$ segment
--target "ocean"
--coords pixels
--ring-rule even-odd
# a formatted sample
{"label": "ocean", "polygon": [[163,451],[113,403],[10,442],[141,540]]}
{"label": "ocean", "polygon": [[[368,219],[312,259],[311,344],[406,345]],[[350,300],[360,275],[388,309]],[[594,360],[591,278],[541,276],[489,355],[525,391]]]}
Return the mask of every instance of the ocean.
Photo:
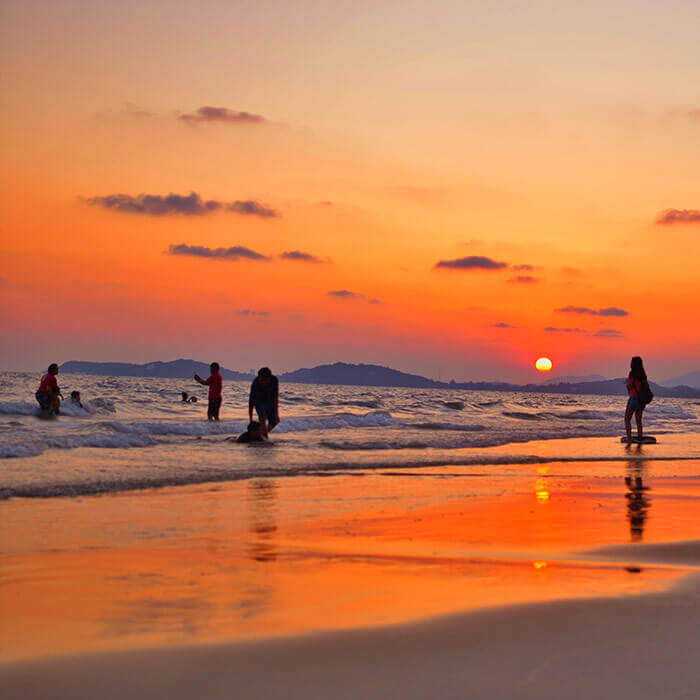
{"label": "ocean", "polygon": [[[550,460],[554,454],[558,461],[601,461],[625,458],[621,444],[625,398],[608,396],[478,392],[450,390],[288,384],[280,387],[280,424],[272,434],[271,444],[243,445],[228,441],[243,431],[247,423],[248,384],[225,381],[221,422],[213,424],[206,421],[206,390],[191,380],[74,375],[59,375],[59,383],[66,398],[74,388],[81,392],[84,408],[64,400],[62,415],[55,420],[40,421],[34,395],[40,378],[38,374],[0,372],[3,389],[0,405],[0,498],[66,496],[124,491],[141,488],[267,477],[448,465],[500,468]],[[660,437],[656,453],[647,453],[646,458],[685,459],[697,455],[697,441],[677,453],[663,450],[663,434],[700,432],[700,402],[694,399],[656,398],[645,412],[645,431]],[[581,452],[568,438],[606,437],[610,440]],[[182,390],[200,398],[196,405],[181,402]],[[543,441],[552,441],[550,449],[542,450]]]}

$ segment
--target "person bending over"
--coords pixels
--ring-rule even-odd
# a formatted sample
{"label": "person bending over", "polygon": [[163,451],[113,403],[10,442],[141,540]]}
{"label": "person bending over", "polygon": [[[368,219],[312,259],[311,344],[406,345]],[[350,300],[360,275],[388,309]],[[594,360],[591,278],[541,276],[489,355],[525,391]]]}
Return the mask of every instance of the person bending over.
{"label": "person bending over", "polygon": [[193,377],[198,383],[209,387],[208,398],[208,407],[207,416],[209,421],[219,421],[219,413],[222,401],[222,377],[220,373],[220,368],[217,362],[210,363],[210,376],[204,381],[196,372]]}
{"label": "person bending over", "polygon": [[53,415],[57,415],[60,411],[60,399],[62,395],[55,376],[59,374],[59,365],[53,362],[48,368],[47,372],[42,378],[38,389],[35,395],[41,409],[41,414],[43,418],[48,418]]}
{"label": "person bending over", "polygon": [[279,391],[279,382],[268,367],[263,367],[258,372],[257,377],[252,381],[249,400],[249,420],[253,423],[253,410],[255,407],[261,426],[262,437],[266,439],[269,433],[279,422],[279,409],[278,405]]}
{"label": "person bending over", "polygon": [[72,403],[75,404],[81,408],[84,408],[82,403],[81,400],[81,396],[80,391],[76,390],[72,390],[70,395]]}

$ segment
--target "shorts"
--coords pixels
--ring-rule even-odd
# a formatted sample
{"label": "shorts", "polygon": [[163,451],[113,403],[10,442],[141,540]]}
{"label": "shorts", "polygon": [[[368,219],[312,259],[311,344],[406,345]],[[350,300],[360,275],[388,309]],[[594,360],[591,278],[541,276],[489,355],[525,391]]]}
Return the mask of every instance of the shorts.
{"label": "shorts", "polygon": [[642,404],[638,396],[630,396],[627,403],[627,409],[636,412],[644,410],[646,404]]}
{"label": "shorts", "polygon": [[274,405],[270,405],[263,403],[256,403],[255,408],[260,421],[267,421],[268,427],[271,429],[275,427],[279,422]]}
{"label": "shorts", "polygon": [[222,397],[217,397],[219,398],[210,399],[208,404],[208,408],[207,415],[209,419],[219,420],[219,413],[222,402]]}
{"label": "shorts", "polygon": [[41,410],[46,411],[50,410],[50,404],[51,404],[49,396],[40,391],[37,391],[35,396],[40,406]]}

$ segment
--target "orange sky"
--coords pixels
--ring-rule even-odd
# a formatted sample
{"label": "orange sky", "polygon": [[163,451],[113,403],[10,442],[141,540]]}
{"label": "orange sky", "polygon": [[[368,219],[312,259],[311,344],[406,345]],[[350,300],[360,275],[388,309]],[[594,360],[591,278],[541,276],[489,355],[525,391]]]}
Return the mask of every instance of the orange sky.
{"label": "orange sky", "polygon": [[[660,380],[697,368],[700,343],[697,266],[700,228],[700,53],[696,38],[700,7],[688,2],[527,3],[411,2],[184,2],[60,3],[7,0],[2,9],[0,160],[0,369],[34,369],[69,359],[146,361],[186,356],[244,369],[267,363],[280,371],[335,360],[376,362],[445,379],[532,380],[537,356],[550,355],[559,374],[595,373],[622,376],[631,354],[643,354],[652,377]],[[207,249],[242,247],[268,258],[236,260],[168,253],[179,244]],[[219,210],[197,216],[159,198],[192,193],[220,203]],[[117,211],[100,198],[122,193],[139,213]],[[290,250],[311,254],[320,262],[280,259]],[[223,209],[234,202],[254,202],[253,213],[242,213]],[[655,223],[660,211],[678,209],[670,224]],[[464,259],[462,269],[434,268],[437,262]],[[207,105],[230,110],[217,114],[196,112]],[[498,269],[474,269],[491,261],[506,264]],[[612,307],[628,315],[600,315]]]}

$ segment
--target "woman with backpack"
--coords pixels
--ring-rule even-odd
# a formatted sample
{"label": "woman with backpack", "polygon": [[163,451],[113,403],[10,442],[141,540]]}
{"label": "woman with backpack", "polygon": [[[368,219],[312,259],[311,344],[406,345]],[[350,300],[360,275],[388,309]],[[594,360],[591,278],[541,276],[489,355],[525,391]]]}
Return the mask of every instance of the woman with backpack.
{"label": "woman with backpack", "polygon": [[632,414],[634,414],[637,426],[637,441],[641,442],[643,437],[642,413],[647,404],[653,399],[653,395],[650,389],[641,357],[637,356],[631,358],[630,372],[626,380],[626,386],[628,390],[629,396],[624,418],[628,444],[632,444],[631,423]]}

